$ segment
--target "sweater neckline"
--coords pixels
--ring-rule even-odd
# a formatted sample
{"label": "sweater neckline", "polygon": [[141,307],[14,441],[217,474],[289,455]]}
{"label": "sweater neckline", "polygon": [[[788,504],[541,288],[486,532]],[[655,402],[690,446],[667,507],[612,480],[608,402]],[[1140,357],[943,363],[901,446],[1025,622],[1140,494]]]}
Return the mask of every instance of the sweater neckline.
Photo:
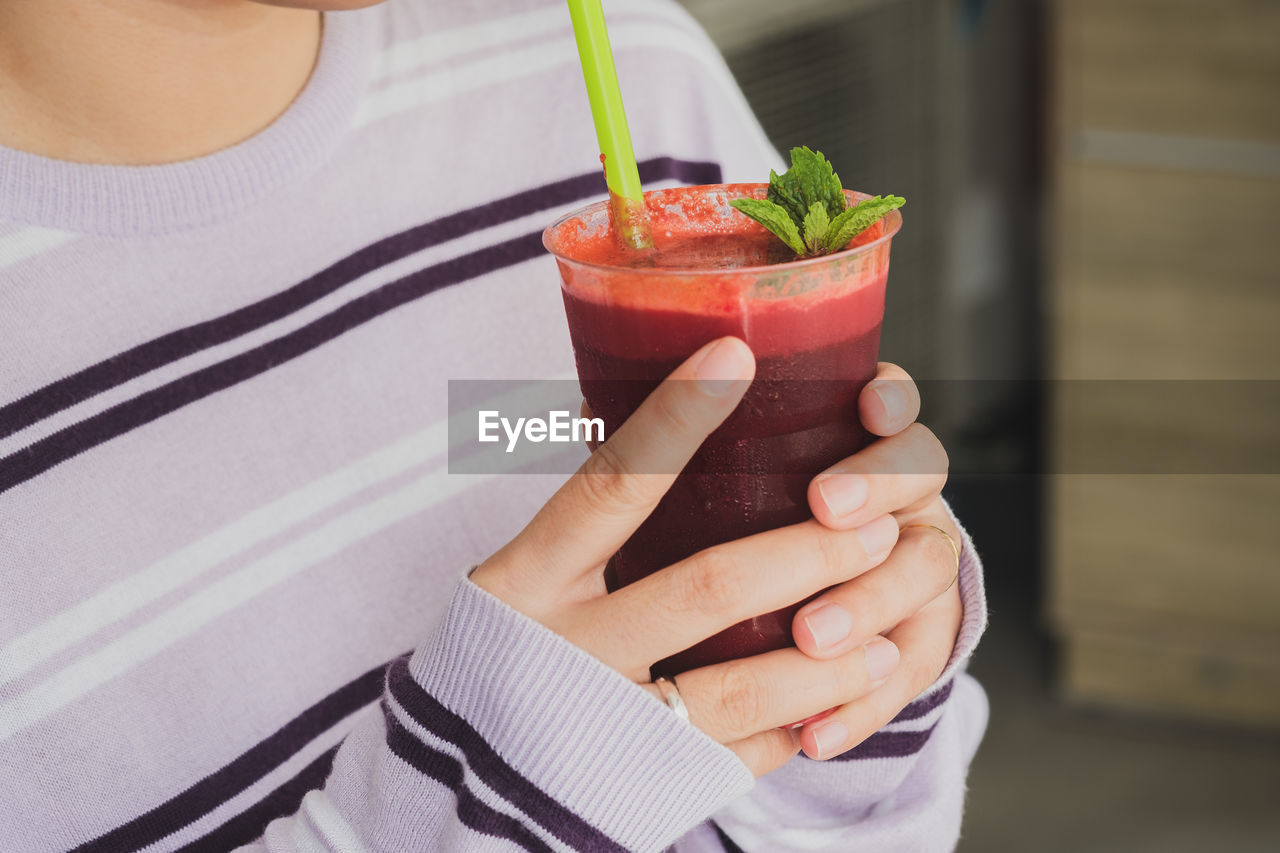
{"label": "sweater neckline", "polygon": [[179,162],[145,166],[100,165],[58,160],[0,146],[0,220],[80,233],[114,236],[146,235],[209,225],[233,215],[269,194],[313,172],[336,147],[355,114],[365,88],[370,65],[372,27],[367,11],[324,15],[322,39],[315,67],[302,91],[279,117],[252,137],[208,155]]}

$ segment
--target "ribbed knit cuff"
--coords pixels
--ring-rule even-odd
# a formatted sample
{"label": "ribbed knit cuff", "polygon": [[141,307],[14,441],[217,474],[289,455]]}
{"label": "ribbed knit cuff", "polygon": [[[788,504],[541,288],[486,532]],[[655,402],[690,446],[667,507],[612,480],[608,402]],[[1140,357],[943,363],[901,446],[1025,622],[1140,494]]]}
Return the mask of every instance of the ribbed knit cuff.
{"label": "ribbed knit cuff", "polygon": [[662,850],[725,804],[747,792],[754,782],[750,772],[733,753],[679,718],[646,691],[547,628],[536,623],[470,582],[462,581],[437,636],[411,657],[409,675],[433,698],[467,722],[504,761],[538,789],[628,850]]}
{"label": "ribbed knit cuff", "polygon": [[970,536],[949,506],[944,501],[944,505],[951,519],[961,533],[959,571],[957,580],[963,608],[962,621],[951,656],[944,670],[932,687],[922,695],[927,696],[951,681],[957,673],[961,671],[973,653],[987,625],[988,614],[982,565]]}

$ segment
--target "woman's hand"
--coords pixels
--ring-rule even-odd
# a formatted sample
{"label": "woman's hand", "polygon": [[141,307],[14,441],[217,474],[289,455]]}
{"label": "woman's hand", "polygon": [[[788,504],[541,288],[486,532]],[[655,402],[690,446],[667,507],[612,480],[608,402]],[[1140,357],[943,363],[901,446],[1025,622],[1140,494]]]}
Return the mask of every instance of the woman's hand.
{"label": "woman's hand", "polygon": [[[902,708],[936,680],[949,660],[962,618],[962,606],[957,583],[959,533],[943,505],[940,492],[947,478],[947,454],[931,431],[915,421],[920,409],[920,394],[908,375],[898,366],[881,363],[876,379],[865,387],[859,401],[860,420],[871,433],[885,437],[814,478],[807,497],[816,519],[832,530],[854,529],[888,511],[894,515],[902,532],[890,557],[873,569],[831,589],[800,609],[793,624],[793,638],[804,653],[817,660],[837,658],[863,646],[872,638],[882,634],[899,649],[899,666],[882,686],[804,727],[800,741],[809,757],[826,759],[852,748],[894,718]],[[935,527],[947,532],[953,539],[949,541]]]}
{"label": "woman's hand", "polygon": [[[522,533],[473,572],[472,581],[658,695],[647,682],[649,666],[748,617],[781,608],[834,585],[845,594],[845,585],[884,563],[898,538],[899,525],[890,511],[924,512],[937,479],[919,479],[920,488],[888,490],[891,478],[870,479],[869,497],[855,519],[809,521],[708,549],[612,594],[605,594],[602,565],[648,515],[675,479],[675,474],[642,474],[638,471],[680,471],[706,437],[734,410],[754,375],[754,360],[744,343],[729,337],[704,346],[670,376],[539,512]],[[693,724],[734,751],[759,776],[783,764],[797,752],[799,737],[781,727],[837,705],[842,720],[859,711],[897,667],[898,649],[872,631],[861,645],[849,639],[822,652],[788,649],[686,672],[677,678]],[[908,430],[876,443],[878,465],[893,464],[887,444],[920,449],[920,430]],[[893,594],[882,614],[892,616],[928,584],[912,576],[905,595]],[[919,629],[911,628],[917,614],[894,630],[914,648]],[[882,589],[905,576],[899,569],[879,577],[869,590]],[[879,625],[870,613],[860,625],[869,630]],[[886,699],[870,701],[875,712],[886,706]],[[935,597],[951,579],[936,582]],[[953,631],[943,650],[949,654]]]}

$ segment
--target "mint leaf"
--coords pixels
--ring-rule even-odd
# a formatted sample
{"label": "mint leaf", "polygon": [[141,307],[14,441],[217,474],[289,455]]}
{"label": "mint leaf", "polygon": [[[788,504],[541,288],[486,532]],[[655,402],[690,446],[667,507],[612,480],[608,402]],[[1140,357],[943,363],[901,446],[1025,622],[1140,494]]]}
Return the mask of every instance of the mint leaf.
{"label": "mint leaf", "polygon": [[758,222],[780,238],[800,257],[826,254],[841,250],[856,236],[892,210],[902,206],[906,200],[896,196],[876,197],[850,207],[838,176],[825,156],[806,147],[797,147],[790,150],[791,168],[781,175],[771,170],[766,200],[739,199],[731,202],[734,207]]}
{"label": "mint leaf", "polygon": [[831,219],[845,210],[847,206],[840,179],[825,156],[806,147],[791,150],[792,170],[798,173],[802,194],[811,209],[813,202],[822,201]]}
{"label": "mint leaf", "polygon": [[789,247],[799,255],[804,255],[806,251],[805,244],[801,237],[796,223],[789,214],[787,209],[769,200],[750,199],[742,198],[729,201],[733,207],[757,222],[780,238]]}
{"label": "mint leaf", "polygon": [[822,201],[816,201],[811,206],[803,221],[803,233],[804,241],[808,254],[819,254],[823,253],[824,240],[827,234],[830,223],[826,207]]}
{"label": "mint leaf", "polygon": [[843,212],[832,221],[826,233],[826,238],[821,248],[824,253],[830,253],[842,250],[855,237],[891,211],[905,205],[905,198],[890,195],[884,197],[878,196],[861,202]]}
{"label": "mint leaf", "polygon": [[798,183],[789,171],[781,176],[771,170],[770,175],[770,184],[767,196],[767,200],[784,208],[794,223],[800,226],[810,206],[804,202],[800,194]]}
{"label": "mint leaf", "polygon": [[845,210],[847,206],[839,177],[823,155],[806,147],[798,147],[791,150],[791,168],[781,176],[771,172],[768,199],[785,207],[799,226],[814,204],[820,202],[825,206],[829,217],[833,218]]}

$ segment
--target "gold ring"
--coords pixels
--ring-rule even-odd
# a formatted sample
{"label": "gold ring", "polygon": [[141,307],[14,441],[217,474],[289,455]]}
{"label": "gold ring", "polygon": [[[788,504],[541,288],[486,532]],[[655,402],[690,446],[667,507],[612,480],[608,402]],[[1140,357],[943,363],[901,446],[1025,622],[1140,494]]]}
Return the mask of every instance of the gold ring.
{"label": "gold ring", "polygon": [[954,538],[945,530],[935,525],[924,523],[915,523],[906,525],[902,529],[919,528],[929,528],[936,531],[944,537],[951,546],[956,560],[955,571],[958,578],[960,562],[960,549]]}

